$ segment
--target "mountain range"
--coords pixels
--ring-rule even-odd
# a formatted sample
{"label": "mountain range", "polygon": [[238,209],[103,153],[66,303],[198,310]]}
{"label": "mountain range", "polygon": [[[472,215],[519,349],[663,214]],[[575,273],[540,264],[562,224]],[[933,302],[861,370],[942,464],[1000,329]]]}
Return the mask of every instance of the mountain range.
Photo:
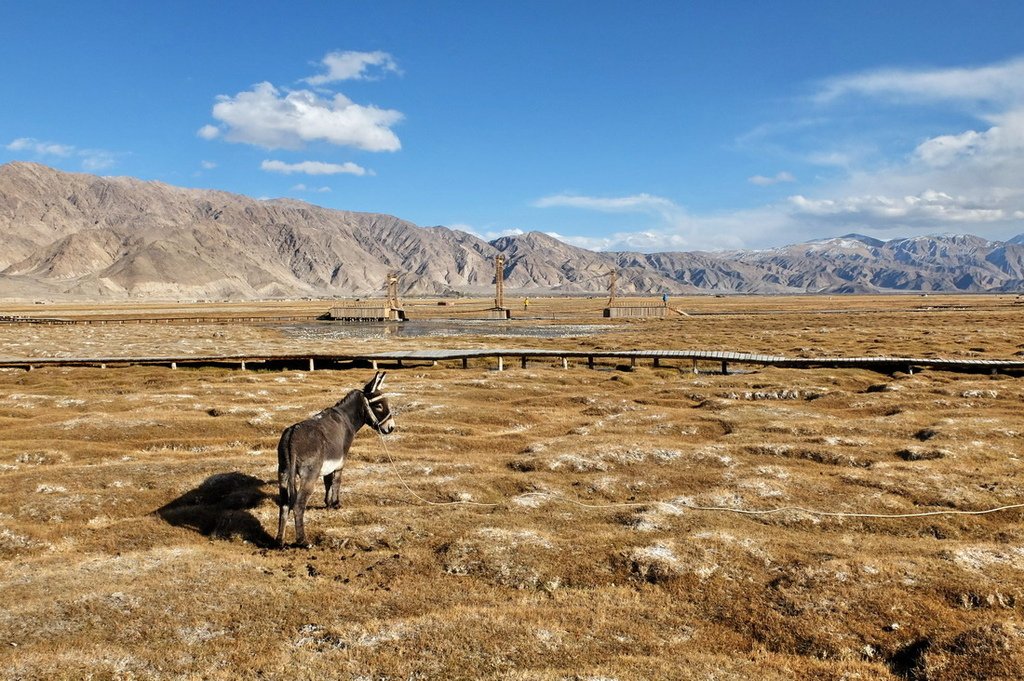
{"label": "mountain range", "polygon": [[390,215],[332,210],[290,199],[258,200],[226,192],[185,188],[130,178],[68,173],[34,163],[15,162],[0,165],[0,299],[237,299],[369,295],[382,290],[388,271],[400,271],[403,295],[487,295],[493,291],[495,256],[504,255],[505,290],[532,294],[601,292],[607,289],[609,271],[617,271],[617,289],[621,294],[702,293],[860,293],[898,291],[1024,292],[1024,234],[1004,242],[967,235],[928,236],[884,241],[855,234],[770,249],[721,252],[595,252],[575,247],[537,231],[488,241],[468,233],[440,226],[424,228]]}

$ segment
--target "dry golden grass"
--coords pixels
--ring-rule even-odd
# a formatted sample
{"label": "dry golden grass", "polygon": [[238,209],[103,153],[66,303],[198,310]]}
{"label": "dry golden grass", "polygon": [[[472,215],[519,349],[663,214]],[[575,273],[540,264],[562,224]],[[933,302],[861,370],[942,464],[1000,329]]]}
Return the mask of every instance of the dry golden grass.
{"label": "dry golden grass", "polygon": [[[365,382],[367,372],[236,371],[211,368],[50,369],[0,372],[0,678],[167,678],[840,679],[1017,679],[1024,676],[1024,541],[1020,510],[987,515],[893,519],[827,518],[796,511],[764,516],[690,510],[691,505],[749,509],[798,505],[822,510],[902,513],[941,509],[979,509],[1024,502],[1022,379],[936,372],[889,376],[856,370],[763,370],[727,376],[689,373],[690,367],[563,369],[542,362],[498,373],[482,361],[467,370],[444,365],[394,369],[388,378],[399,429],[386,440],[396,468],[415,493],[428,500],[494,502],[495,506],[425,505],[404,489],[376,435],[362,431],[344,473],[343,509],[327,512],[319,498],[307,515],[311,548],[270,549],[276,518],[276,442],[280,431]],[[924,298],[673,299],[679,309],[736,314],[613,324],[610,332],[577,338],[380,338],[359,347],[496,346],[723,349],[794,354],[891,354],[1008,357],[1020,351],[1020,308],[1008,297],[927,298],[933,312],[912,311]],[[0,327],[0,355],[174,354],[182,350],[223,351],[317,348],[317,341],[288,339],[270,325]],[[545,325],[580,320],[596,301],[531,301],[531,315],[551,306]]]}

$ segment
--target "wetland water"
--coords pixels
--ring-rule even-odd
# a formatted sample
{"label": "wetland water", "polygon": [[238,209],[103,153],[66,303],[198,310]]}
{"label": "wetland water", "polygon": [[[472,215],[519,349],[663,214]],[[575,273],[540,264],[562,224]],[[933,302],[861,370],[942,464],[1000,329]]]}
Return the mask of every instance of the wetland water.
{"label": "wetland water", "polygon": [[589,336],[617,332],[621,328],[608,324],[540,324],[525,320],[504,321],[482,320],[420,320],[400,322],[347,322],[329,321],[289,324],[280,327],[283,334],[290,338],[310,340],[451,337],[474,336],[505,338],[567,338]]}

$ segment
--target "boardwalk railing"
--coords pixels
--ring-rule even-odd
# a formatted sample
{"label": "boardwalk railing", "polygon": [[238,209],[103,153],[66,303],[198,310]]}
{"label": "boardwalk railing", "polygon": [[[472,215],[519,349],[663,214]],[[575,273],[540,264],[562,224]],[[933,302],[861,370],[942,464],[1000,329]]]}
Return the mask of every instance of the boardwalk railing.
{"label": "boardwalk railing", "polygon": [[99,367],[135,365],[178,366],[225,366],[243,369],[258,365],[270,368],[350,368],[354,366],[377,367],[382,364],[404,366],[408,363],[460,362],[467,369],[471,360],[488,360],[496,362],[498,371],[505,369],[505,361],[518,359],[523,368],[531,361],[560,361],[562,368],[568,368],[570,360],[583,360],[593,369],[598,361],[627,362],[634,367],[640,360],[650,360],[653,366],[661,366],[664,361],[682,362],[696,373],[700,370],[700,363],[713,363],[727,373],[730,364],[802,368],[826,367],[868,369],[887,373],[902,371],[910,373],[925,368],[974,373],[1024,373],[1024,360],[994,359],[960,359],[893,357],[795,357],[722,351],[665,349],[604,351],[596,350],[513,349],[446,349],[400,350],[369,354],[347,353],[285,353],[188,356],[113,357],[72,358],[66,357],[0,358],[0,368],[28,369],[75,366]]}

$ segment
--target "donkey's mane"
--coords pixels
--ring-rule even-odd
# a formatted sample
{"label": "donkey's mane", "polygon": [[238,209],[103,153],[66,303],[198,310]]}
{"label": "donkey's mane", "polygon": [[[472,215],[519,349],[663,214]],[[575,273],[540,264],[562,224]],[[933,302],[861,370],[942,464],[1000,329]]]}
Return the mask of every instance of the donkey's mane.
{"label": "donkey's mane", "polygon": [[334,408],[346,408],[352,406],[355,401],[363,394],[361,390],[353,389],[343,398],[334,405]]}

